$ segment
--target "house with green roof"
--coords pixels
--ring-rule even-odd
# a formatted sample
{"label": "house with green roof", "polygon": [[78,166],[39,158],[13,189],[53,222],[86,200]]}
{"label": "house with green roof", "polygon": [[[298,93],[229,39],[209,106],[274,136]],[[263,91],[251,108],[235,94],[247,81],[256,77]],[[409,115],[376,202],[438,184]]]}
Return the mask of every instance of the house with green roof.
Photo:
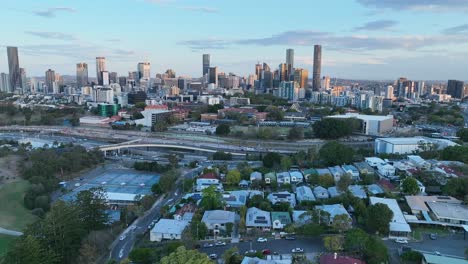
{"label": "house with green roof", "polygon": [[282,229],[288,225],[292,223],[291,217],[289,213],[290,212],[271,212],[271,217],[273,229]]}
{"label": "house with green roof", "polygon": [[276,177],[276,173],[275,172],[271,172],[264,175],[265,182],[266,184],[270,184],[277,181]]}

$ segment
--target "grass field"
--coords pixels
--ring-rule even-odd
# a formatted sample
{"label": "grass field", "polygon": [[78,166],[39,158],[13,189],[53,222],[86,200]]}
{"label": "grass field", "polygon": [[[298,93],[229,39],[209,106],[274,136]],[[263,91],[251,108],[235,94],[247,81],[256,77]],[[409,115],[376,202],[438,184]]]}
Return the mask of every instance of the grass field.
{"label": "grass field", "polygon": [[36,216],[32,215],[23,205],[23,198],[26,191],[29,185],[28,181],[22,180],[14,182],[0,185],[0,201],[2,201],[0,204],[0,227],[17,231],[21,231],[29,224],[36,220]]}
{"label": "grass field", "polygon": [[12,236],[2,235],[0,233],[0,256],[4,255],[6,252],[9,246],[9,245],[17,238]]}

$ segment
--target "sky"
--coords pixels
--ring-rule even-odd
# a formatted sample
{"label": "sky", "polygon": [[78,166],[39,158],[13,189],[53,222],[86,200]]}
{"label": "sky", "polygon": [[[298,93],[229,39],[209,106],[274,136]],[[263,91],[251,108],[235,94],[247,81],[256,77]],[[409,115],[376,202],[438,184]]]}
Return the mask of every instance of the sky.
{"label": "sky", "polygon": [[25,68],[28,76],[43,76],[49,67],[62,75],[75,75],[77,62],[88,62],[89,76],[95,76],[95,56],[106,56],[108,70],[124,75],[136,70],[138,62],[146,61],[151,62],[151,76],[171,68],[179,75],[198,77],[202,75],[202,53],[211,54],[211,65],[220,67],[218,71],[246,76],[254,73],[255,62],[267,62],[272,69],[285,61],[286,49],[291,48],[295,50],[295,67],[307,68],[311,76],[314,44],[322,44],[322,75],[343,78],[379,80],[393,80],[403,76],[416,80],[440,80],[455,79],[468,80],[468,0],[290,0],[286,1],[270,0],[79,0],[19,0],[2,2],[0,50],[0,72],[9,72],[5,46],[18,46],[20,66]]}

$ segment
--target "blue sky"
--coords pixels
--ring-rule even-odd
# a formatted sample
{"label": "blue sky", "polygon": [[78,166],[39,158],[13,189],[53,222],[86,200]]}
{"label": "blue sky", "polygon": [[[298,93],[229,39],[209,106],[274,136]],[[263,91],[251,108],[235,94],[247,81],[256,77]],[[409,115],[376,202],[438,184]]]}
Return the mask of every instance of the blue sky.
{"label": "blue sky", "polygon": [[372,79],[394,79],[403,76],[413,79],[468,79],[468,0],[462,0],[290,0],[286,1],[272,0],[126,0],[71,1],[59,0],[19,0],[2,2],[2,14],[0,18],[2,33],[0,44],[4,50],[0,56],[0,72],[8,72],[5,45],[19,46],[20,63],[30,76],[42,76],[47,69],[51,68],[62,74],[75,74],[75,63],[83,61],[89,64],[90,77],[95,75],[95,56],[106,56],[108,70],[124,75],[129,71],[134,71],[138,62],[149,61],[152,65],[152,76],[172,67],[178,75],[201,76],[201,58],[203,53],[211,53],[211,64],[218,66],[222,72],[232,72],[242,75],[253,74],[255,62],[266,62],[273,68],[285,60],[285,49],[295,48],[295,66],[312,70],[313,44],[323,45],[323,74],[347,78]]}

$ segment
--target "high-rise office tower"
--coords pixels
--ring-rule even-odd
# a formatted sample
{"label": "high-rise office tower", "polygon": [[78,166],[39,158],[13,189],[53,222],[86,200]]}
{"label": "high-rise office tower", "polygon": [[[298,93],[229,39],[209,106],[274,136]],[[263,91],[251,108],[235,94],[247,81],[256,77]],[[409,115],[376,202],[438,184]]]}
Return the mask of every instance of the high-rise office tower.
{"label": "high-rise office tower", "polygon": [[208,82],[209,84],[213,83],[216,87],[218,84],[218,68],[216,67],[210,67],[208,76],[209,74]]}
{"label": "high-rise office tower", "polygon": [[101,72],[102,78],[102,85],[106,86],[110,84],[109,79],[109,72],[107,71],[103,71]]}
{"label": "high-rise office tower", "polygon": [[76,77],[77,87],[82,87],[87,85],[88,83],[88,67],[87,63],[77,63],[76,66]]}
{"label": "high-rise office tower", "polygon": [[463,81],[455,80],[448,80],[447,90],[447,94],[451,95],[453,99],[454,98],[462,99],[466,96],[464,87],[464,83]]}
{"label": "high-rise office tower", "polygon": [[299,88],[307,88],[308,75],[308,71],[305,69],[297,68],[299,69],[295,69],[294,76],[294,82],[296,82],[299,84]]}
{"label": "high-rise office tower", "polygon": [[313,73],[313,81],[312,86],[314,91],[316,91],[320,90],[321,86],[321,63],[322,53],[322,49],[321,45],[314,45],[314,54]]}
{"label": "high-rise office tower", "polygon": [[21,88],[21,92],[24,93],[26,92],[27,86],[27,81],[26,72],[24,68],[20,68],[20,76]]}
{"label": "high-rise office tower", "polygon": [[287,49],[286,52],[286,56],[287,74],[288,80],[292,81],[294,78],[294,50],[292,49]]}
{"label": "high-rise office tower", "polygon": [[261,77],[261,71],[263,70],[262,65],[263,64],[257,63],[255,66],[255,72],[256,78],[258,81]]}
{"label": "high-rise office tower", "polygon": [[203,54],[202,59],[202,70],[203,76],[207,75],[209,71],[210,65],[210,54]]}
{"label": "high-rise office tower", "polygon": [[138,64],[138,68],[137,66],[138,72],[138,79],[150,79],[150,63],[148,62],[141,62],[139,63]]}
{"label": "high-rise office tower", "polygon": [[126,86],[127,84],[127,77],[123,76],[122,76],[118,78],[119,80],[119,84],[122,88]]}
{"label": "high-rise office tower", "polygon": [[96,74],[97,80],[99,85],[103,85],[102,72],[107,70],[106,68],[106,64],[105,57],[96,57]]}
{"label": "high-rise office tower", "polygon": [[271,71],[271,70],[268,64],[267,63],[263,63],[263,71]]}
{"label": "high-rise office tower", "polygon": [[392,99],[394,96],[394,90],[393,86],[390,85],[386,87],[385,92],[385,99]]}
{"label": "high-rise office tower", "polygon": [[110,72],[109,75],[109,79],[110,83],[118,83],[118,76],[117,72]]}
{"label": "high-rise office tower", "polygon": [[176,74],[174,70],[170,69],[168,69],[168,71],[167,69],[165,73],[167,77],[168,78],[175,78],[176,76]]}
{"label": "high-rise office tower", "polygon": [[19,68],[19,64],[18,51],[17,47],[7,47],[7,54],[9,67],[10,87],[9,86],[10,91],[13,91],[17,89],[15,88],[21,88],[21,77]]}
{"label": "high-rise office tower", "polygon": [[55,71],[48,69],[45,73],[45,82],[47,89],[47,90],[43,92],[47,93],[53,93],[54,88],[54,84],[56,75],[55,76]]}
{"label": "high-rise office tower", "polygon": [[3,73],[1,73],[0,76],[0,92],[10,92],[10,81],[9,74]]}
{"label": "high-rise office tower", "polygon": [[330,80],[331,80],[329,76],[324,76],[322,79],[321,89],[322,88],[323,88],[327,90],[330,89]]}
{"label": "high-rise office tower", "polygon": [[279,80],[282,81],[287,81],[289,80],[288,76],[288,72],[287,65],[286,63],[282,63],[280,64],[279,64],[278,68]]}

